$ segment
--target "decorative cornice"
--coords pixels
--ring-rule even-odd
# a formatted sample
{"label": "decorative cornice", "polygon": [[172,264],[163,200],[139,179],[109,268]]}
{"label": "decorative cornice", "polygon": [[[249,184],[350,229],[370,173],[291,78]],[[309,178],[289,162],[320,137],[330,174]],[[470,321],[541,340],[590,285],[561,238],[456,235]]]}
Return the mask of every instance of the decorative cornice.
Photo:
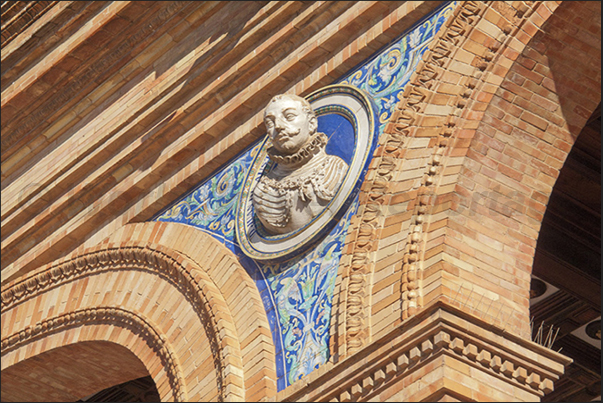
{"label": "decorative cornice", "polygon": [[[553,382],[563,374],[563,368],[572,361],[563,356],[536,344],[491,327],[478,318],[464,314],[455,308],[441,304],[421,313],[420,318],[414,317],[387,335],[365,347],[355,355],[310,376],[304,386],[288,396],[280,396],[288,401],[371,401],[380,393],[442,355],[447,355],[516,387],[540,397],[553,390]],[[383,345],[388,347],[384,352]]]}
{"label": "decorative cornice", "polygon": [[28,27],[36,21],[46,12],[55,5],[59,1],[7,1],[2,3],[2,21],[1,44],[2,48]]}
{"label": "decorative cornice", "polygon": [[[50,289],[87,276],[103,272],[119,270],[146,270],[158,275],[165,279],[181,291],[184,297],[189,300],[205,327],[210,344],[216,370],[218,387],[222,401],[227,399],[224,383],[226,377],[224,363],[231,362],[221,346],[226,345],[223,333],[210,303],[210,299],[203,287],[191,274],[184,263],[185,259],[179,254],[173,251],[168,254],[148,246],[123,246],[119,248],[110,247],[86,253],[72,259],[54,264],[3,289],[1,295],[1,312],[4,313],[18,304],[24,301]],[[204,273],[201,269],[198,273]]]}
{"label": "decorative cornice", "polygon": [[466,335],[456,334],[454,330],[442,330],[431,336],[418,341],[416,346],[399,352],[361,376],[349,381],[347,387],[334,395],[325,398],[329,401],[335,401],[370,400],[373,393],[381,386],[386,386],[393,377],[406,376],[420,368],[434,358],[444,354],[460,359],[464,362],[481,369],[490,370],[500,379],[510,382],[514,385],[540,396],[553,391],[553,380],[548,378],[539,370],[528,370],[523,366],[521,359],[505,354],[498,354],[497,350],[487,347],[483,348],[479,345],[480,341]]}
{"label": "decorative cornice", "polygon": [[27,327],[1,340],[1,356],[28,343],[45,337],[53,333],[88,324],[108,324],[125,328],[140,336],[157,355],[160,359],[165,370],[173,393],[174,400],[183,402],[188,400],[185,382],[179,361],[171,345],[167,340],[148,319],[141,315],[114,307],[98,307],[78,310],[46,319],[32,326]]}
{"label": "decorative cornice", "polygon": [[[9,157],[7,151],[21,140],[29,135],[29,132],[66,104],[70,100],[83,88],[111,69],[112,66],[126,56],[130,54],[133,48],[146,39],[163,24],[189,3],[185,1],[171,2],[156,15],[154,19],[143,25],[139,31],[127,37],[107,54],[82,71],[75,75],[71,75],[63,88],[53,95],[52,101],[27,116],[12,128],[8,134],[2,136],[1,144],[4,158]],[[10,149],[11,154],[15,151]]]}

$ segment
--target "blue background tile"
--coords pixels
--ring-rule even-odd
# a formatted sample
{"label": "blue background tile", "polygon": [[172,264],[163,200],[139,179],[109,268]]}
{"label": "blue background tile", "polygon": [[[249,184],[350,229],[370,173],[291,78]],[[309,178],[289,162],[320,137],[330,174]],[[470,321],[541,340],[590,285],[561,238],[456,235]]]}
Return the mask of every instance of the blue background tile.
{"label": "blue background tile", "polygon": [[354,154],[356,141],[355,138],[354,125],[345,117],[336,113],[332,113],[327,115],[318,116],[318,131],[327,134],[329,141],[325,149],[327,154],[339,156],[341,158],[349,165]]}

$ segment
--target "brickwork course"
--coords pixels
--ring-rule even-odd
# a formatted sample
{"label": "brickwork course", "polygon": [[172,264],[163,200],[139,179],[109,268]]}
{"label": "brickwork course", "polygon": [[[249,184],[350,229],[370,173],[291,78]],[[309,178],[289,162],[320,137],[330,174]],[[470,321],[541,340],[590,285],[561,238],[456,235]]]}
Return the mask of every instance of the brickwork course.
{"label": "brickwork course", "polygon": [[333,82],[409,28],[438,6],[438,2],[8,2],[2,5],[2,216],[2,401],[75,401],[114,385],[145,376],[151,376],[163,401],[538,401],[552,391],[571,359],[531,341],[529,292],[535,250],[547,204],[565,160],[601,99],[601,3],[540,1],[462,2],[429,46],[380,140],[361,189],[359,210],[349,226],[333,299],[330,361],[301,380],[277,393],[274,348],[268,320],[256,285],[231,252],[211,236],[183,224],[148,221],[264,134],[262,109],[273,95],[288,92],[303,96]]}

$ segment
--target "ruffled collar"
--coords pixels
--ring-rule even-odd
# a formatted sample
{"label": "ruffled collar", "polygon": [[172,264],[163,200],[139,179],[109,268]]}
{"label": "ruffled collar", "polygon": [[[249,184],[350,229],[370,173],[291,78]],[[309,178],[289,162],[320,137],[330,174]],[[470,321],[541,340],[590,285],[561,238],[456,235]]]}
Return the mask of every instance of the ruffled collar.
{"label": "ruffled collar", "polygon": [[313,156],[317,154],[326,146],[328,139],[324,133],[316,133],[308,139],[305,145],[300,148],[296,153],[289,155],[281,155],[273,146],[268,149],[267,152],[270,159],[277,164],[286,166],[293,165],[298,165],[309,161]]}

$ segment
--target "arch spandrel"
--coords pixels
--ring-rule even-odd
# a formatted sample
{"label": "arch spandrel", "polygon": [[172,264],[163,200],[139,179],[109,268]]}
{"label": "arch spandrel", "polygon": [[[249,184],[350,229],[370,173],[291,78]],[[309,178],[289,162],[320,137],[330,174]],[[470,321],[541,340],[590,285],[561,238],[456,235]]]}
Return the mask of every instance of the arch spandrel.
{"label": "arch spandrel", "polygon": [[[4,351],[33,335],[40,338],[44,320],[53,324],[76,318],[84,325],[97,320],[101,308],[109,302],[114,304],[103,309],[118,312],[130,322],[139,316],[147,316],[157,330],[158,339],[173,345],[174,352],[168,355],[181,365],[182,381],[188,391],[187,399],[236,400],[245,399],[245,379],[252,379],[266,386],[259,394],[270,392],[270,382],[274,383],[273,355],[264,355],[261,360],[251,360],[259,350],[273,351],[269,332],[249,335],[248,327],[269,329],[257,291],[243,270],[227,249],[205,234],[184,225],[154,222],[127,226],[99,245],[37,270],[30,276],[7,285],[2,292],[3,319],[16,316],[11,311],[34,311],[36,304],[45,307],[43,315],[26,316],[25,321],[13,322],[2,331],[2,347]],[[119,342],[132,339],[126,336],[112,333]],[[160,365],[149,371],[154,376]],[[216,385],[212,388],[207,388],[208,382]],[[200,362],[205,354],[208,362]],[[239,334],[247,335],[241,339]]]}

